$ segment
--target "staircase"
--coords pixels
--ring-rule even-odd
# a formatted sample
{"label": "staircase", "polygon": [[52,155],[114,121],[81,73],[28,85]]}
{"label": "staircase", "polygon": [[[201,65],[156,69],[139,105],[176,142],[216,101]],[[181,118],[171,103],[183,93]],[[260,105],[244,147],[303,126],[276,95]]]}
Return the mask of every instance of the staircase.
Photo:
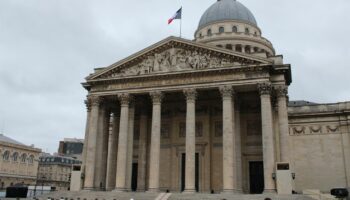
{"label": "staircase", "polygon": [[159,195],[159,193],[150,193],[122,192],[108,192],[88,191],[72,192],[62,191],[58,191],[60,192],[55,192],[47,194],[44,195],[37,198],[37,199],[42,200],[47,200],[48,198],[58,200],[62,199],[67,200],[131,200],[129,199],[138,200],[155,200]]}
{"label": "staircase", "polygon": [[193,194],[177,193],[150,193],[120,192],[104,192],[90,191],[70,192],[66,192],[62,191],[48,194],[38,197],[39,200],[47,200],[48,198],[56,200],[64,199],[65,200],[132,200],[194,200],[264,200],[269,197],[272,200],[314,200],[308,196],[302,195],[292,195],[262,194],[258,195],[238,194],[233,195],[231,194],[215,194],[197,193]]}
{"label": "staircase", "polygon": [[303,195],[287,195],[267,194],[252,195],[248,194],[233,194],[235,195],[229,194],[207,194],[199,193],[193,194],[173,193],[168,200],[266,200],[264,199],[269,198],[272,200],[313,200],[313,199]]}

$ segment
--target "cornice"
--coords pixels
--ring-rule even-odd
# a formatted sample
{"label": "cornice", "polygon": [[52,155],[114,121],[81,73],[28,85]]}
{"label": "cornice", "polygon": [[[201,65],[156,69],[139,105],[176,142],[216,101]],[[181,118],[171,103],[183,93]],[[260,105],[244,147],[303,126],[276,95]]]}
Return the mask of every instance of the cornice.
{"label": "cornice", "polygon": [[[254,27],[254,28],[258,29],[259,33],[261,34],[262,32],[260,28],[256,25],[252,23],[246,21],[236,20],[219,20],[221,21],[216,21],[209,23],[204,26],[196,28],[198,29],[196,30],[194,35],[196,36],[196,34],[200,31],[204,29],[208,29],[209,28],[213,25],[217,24],[230,23],[234,23],[247,24]],[[231,24],[234,25],[236,24]]]}
{"label": "cornice", "polygon": [[275,49],[274,49],[272,44],[270,41],[263,37],[257,37],[255,38],[243,36],[239,36],[235,35],[236,36],[224,36],[212,38],[204,39],[197,42],[201,43],[205,43],[219,41],[225,40],[229,40],[236,41],[234,40],[248,41],[258,43],[267,47],[275,54]]}
{"label": "cornice", "polygon": [[95,85],[111,84],[116,83],[132,82],[139,81],[144,81],[164,79],[174,78],[181,77],[188,77],[201,76],[221,74],[231,73],[244,72],[255,72],[264,71],[269,72],[274,69],[272,65],[258,65],[254,66],[249,66],[231,67],[227,67],[211,69],[201,70],[191,70],[179,72],[162,73],[154,74],[141,75],[125,77],[119,77],[102,79],[90,80],[81,84],[87,89]]}
{"label": "cornice", "polygon": [[0,147],[2,146],[10,148],[19,149],[28,151],[36,153],[40,153],[42,152],[41,149],[37,148],[35,148],[28,146],[20,145],[6,142],[0,141]]}

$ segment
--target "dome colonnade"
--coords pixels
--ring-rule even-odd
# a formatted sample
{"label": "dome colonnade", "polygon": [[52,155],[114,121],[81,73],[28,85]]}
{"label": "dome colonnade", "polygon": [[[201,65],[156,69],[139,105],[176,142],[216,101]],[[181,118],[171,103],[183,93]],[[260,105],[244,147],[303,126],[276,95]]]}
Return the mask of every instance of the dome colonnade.
{"label": "dome colonnade", "polygon": [[202,16],[197,29],[194,35],[195,37],[195,41],[202,43],[209,44],[235,51],[249,54],[262,53],[269,57],[275,55],[275,51],[271,42],[262,36],[261,30],[258,26],[254,16],[244,5],[235,0],[219,0],[209,8]]}

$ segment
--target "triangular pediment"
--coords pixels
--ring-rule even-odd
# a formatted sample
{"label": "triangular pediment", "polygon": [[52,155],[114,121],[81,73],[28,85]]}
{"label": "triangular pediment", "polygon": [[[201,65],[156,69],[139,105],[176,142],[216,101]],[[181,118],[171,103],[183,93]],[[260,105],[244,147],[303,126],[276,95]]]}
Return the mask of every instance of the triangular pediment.
{"label": "triangular pediment", "polygon": [[167,73],[174,72],[180,72],[194,70],[201,70],[228,67],[251,65],[259,65],[270,64],[273,62],[267,59],[258,57],[235,52],[221,48],[209,45],[197,43],[192,41],[174,37],[169,37],[141,51],[107,67],[87,77],[87,80],[96,80],[135,76]]}

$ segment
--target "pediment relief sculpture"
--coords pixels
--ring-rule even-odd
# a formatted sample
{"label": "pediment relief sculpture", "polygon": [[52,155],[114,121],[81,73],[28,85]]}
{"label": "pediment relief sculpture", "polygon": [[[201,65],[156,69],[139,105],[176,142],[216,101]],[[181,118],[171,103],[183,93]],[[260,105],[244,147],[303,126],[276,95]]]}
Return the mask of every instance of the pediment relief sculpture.
{"label": "pediment relief sculpture", "polygon": [[175,72],[189,70],[197,70],[214,68],[218,68],[226,66],[234,66],[242,65],[238,62],[234,61],[234,58],[220,58],[209,53],[204,53],[200,51],[194,50],[196,51],[187,50],[179,48],[172,48],[159,53],[155,53],[134,66],[121,69],[114,73],[109,75],[109,77],[120,77],[151,74],[171,72]]}

